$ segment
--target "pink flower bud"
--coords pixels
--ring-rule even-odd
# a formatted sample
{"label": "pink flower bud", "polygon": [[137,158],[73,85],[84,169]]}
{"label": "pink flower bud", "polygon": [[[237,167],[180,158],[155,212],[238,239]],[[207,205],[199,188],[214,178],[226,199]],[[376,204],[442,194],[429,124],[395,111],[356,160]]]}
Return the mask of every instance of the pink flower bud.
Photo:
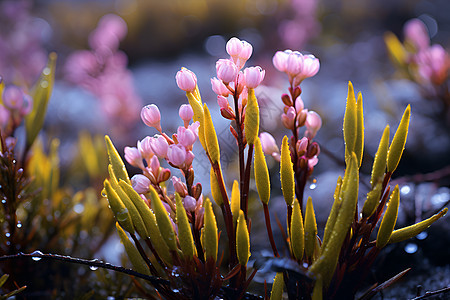
{"label": "pink flower bud", "polygon": [[226,59],[219,59],[216,63],[216,65],[217,77],[223,81],[225,83],[234,82],[236,79],[239,69],[238,69],[233,61]]}
{"label": "pink flower bud", "polygon": [[308,159],[308,166],[309,170],[312,170],[313,169],[316,164],[317,166],[318,161],[318,157],[316,156],[312,157],[314,158]]}
{"label": "pink flower bud", "polygon": [[297,112],[297,113],[301,112],[304,108],[304,103],[301,98],[302,97],[298,97],[295,101],[295,109]]}
{"label": "pink flower bud", "polygon": [[288,108],[286,113],[283,113],[282,116],[281,115],[283,125],[288,129],[293,129],[294,127],[295,122],[296,114],[295,108],[291,106],[291,107]]}
{"label": "pink flower bud", "polygon": [[148,136],[141,141],[138,141],[137,143],[137,147],[140,152],[141,156],[145,159],[147,163],[149,163],[152,156],[153,157],[154,156],[153,149],[152,151],[151,144],[152,138]]}
{"label": "pink flower bud", "polygon": [[119,43],[127,34],[127,26],[124,20],[118,16],[113,14],[109,14],[102,17],[98,24],[97,28],[90,34],[89,39],[89,43],[92,49],[99,50],[105,49],[116,50],[118,49]]}
{"label": "pink flower bud", "polygon": [[226,46],[226,50],[228,54],[232,57],[239,57],[237,56],[241,53],[243,46],[243,44],[238,38],[234,37],[227,42]]}
{"label": "pink flower bud", "polygon": [[181,181],[181,179],[173,175],[171,179],[174,186],[175,192],[177,192],[181,197],[185,197],[187,193],[187,189],[185,184]]}
{"label": "pink flower bud", "polygon": [[12,110],[18,110],[22,107],[24,99],[24,94],[22,90],[19,87],[15,86],[10,86],[6,87],[3,93],[3,102],[5,106],[6,107]]}
{"label": "pink flower bud", "polygon": [[151,173],[156,176],[158,175],[160,167],[160,163],[158,157],[156,156],[154,156],[150,159],[149,168],[146,169],[150,169],[150,173]]}
{"label": "pink flower bud", "polygon": [[10,117],[10,112],[4,105],[0,104],[0,129],[4,129],[7,125],[9,121]]}
{"label": "pink flower bud", "polygon": [[221,109],[226,109],[230,106],[229,105],[228,99],[222,96],[218,96],[217,99],[218,104]]}
{"label": "pink flower bud", "polygon": [[272,60],[273,64],[277,70],[278,70],[281,72],[286,72],[287,64],[287,59],[291,50],[288,50],[284,51],[277,51],[274,56]]}
{"label": "pink flower bud", "polygon": [[413,44],[417,53],[428,48],[430,43],[430,38],[425,24],[421,20],[417,19],[412,19],[405,23],[404,32],[405,40]]}
{"label": "pink flower bud", "polygon": [[158,183],[164,182],[168,180],[170,177],[171,173],[169,169],[163,168],[162,168],[159,173],[157,179]]}
{"label": "pink flower bud", "polygon": [[419,75],[427,82],[430,82],[436,85],[442,84],[447,78],[448,71],[450,67],[450,62],[448,54],[442,46],[438,44],[434,44],[434,45],[425,50],[420,52],[416,57],[418,68]]}
{"label": "pink flower bud", "polygon": [[272,135],[266,132],[262,132],[259,137],[260,137],[261,144],[263,152],[267,155],[273,155],[274,153],[278,153],[280,152],[275,140]]}
{"label": "pink flower bud", "polygon": [[167,158],[169,162],[173,165],[181,168],[184,166],[186,157],[186,151],[185,147],[179,144],[172,144],[171,146],[170,144],[167,153]]}
{"label": "pink flower bud", "polygon": [[135,175],[131,178],[131,180],[132,186],[135,191],[140,194],[144,194],[148,192],[149,192],[149,187],[151,183],[149,179],[146,176],[139,174]]}
{"label": "pink flower bud", "polygon": [[158,158],[165,158],[167,157],[167,153],[169,146],[167,141],[163,136],[159,135],[155,135],[155,138],[154,136],[151,143],[151,147],[152,149],[154,154],[158,156]]}
{"label": "pink flower bud", "polygon": [[299,156],[303,156],[306,152],[308,145],[309,141],[308,138],[304,137],[302,139],[297,141],[297,155]]}
{"label": "pink flower bud", "polygon": [[200,125],[199,121],[197,121],[193,123],[188,126],[188,129],[192,131],[195,135],[196,138],[198,138],[198,130]]}
{"label": "pink flower bud", "polygon": [[301,72],[295,77],[293,85],[297,86],[305,79],[313,76],[316,75],[319,70],[320,66],[319,58],[318,60],[314,55],[308,54],[310,55],[304,55],[303,58],[303,67]]}
{"label": "pink flower bud", "polygon": [[128,163],[133,166],[136,167],[143,169],[145,168],[142,161],[142,157],[139,150],[135,147],[125,147],[124,151],[125,153],[125,158]]}
{"label": "pink flower bud", "polygon": [[197,83],[197,79],[195,74],[191,71],[183,67],[180,71],[177,72],[176,77],[176,82],[178,87],[182,90],[188,92],[192,92],[196,89]]}
{"label": "pink flower bud", "polygon": [[179,111],[179,115],[182,120],[186,123],[186,122],[188,123],[192,120],[194,113],[192,107],[188,104],[184,104],[180,106]]}
{"label": "pink flower bud", "polygon": [[294,77],[302,71],[303,65],[303,56],[300,52],[296,51],[292,51],[294,52],[290,52],[287,58],[286,66],[286,70],[285,72],[291,77],[289,78]]}
{"label": "pink flower bud", "polygon": [[158,108],[155,104],[151,104],[151,105],[144,106],[141,111],[141,118],[142,120],[147,126],[156,128],[160,133],[162,130],[160,124],[161,117],[160,112]]}
{"label": "pink flower bud", "polygon": [[212,90],[218,95],[226,97],[230,95],[231,94],[230,90],[226,87],[222,81],[214,77],[215,78],[211,78],[211,80]]}
{"label": "pink flower bud", "polygon": [[185,163],[186,167],[189,167],[192,163],[195,157],[194,153],[190,150],[186,152],[186,156]]}
{"label": "pink flower bud", "polygon": [[243,45],[242,49],[237,58],[236,64],[239,70],[245,65],[246,61],[250,58],[252,54],[253,48],[251,44],[245,41],[241,41],[242,45]]}
{"label": "pink flower bud", "polygon": [[257,66],[258,67],[251,67],[244,69],[244,73],[243,71],[244,77],[244,82],[248,89],[249,88],[255,88],[261,83],[264,78],[265,74],[265,69],[264,71],[261,67]]}
{"label": "pink flower bud", "polygon": [[322,122],[321,118],[316,112],[312,111],[308,111],[306,119],[305,125],[307,128],[306,133],[305,131],[305,136],[310,139],[314,138],[317,132],[321,127],[322,126]]}
{"label": "pink flower bud", "polygon": [[186,196],[183,200],[183,205],[186,210],[190,212],[194,211],[196,207],[197,202],[195,198],[191,196]]}
{"label": "pink flower bud", "polygon": [[179,126],[177,132],[177,137],[178,143],[187,148],[188,148],[192,147],[196,140],[196,136],[195,133],[188,128],[182,127],[184,126]]}

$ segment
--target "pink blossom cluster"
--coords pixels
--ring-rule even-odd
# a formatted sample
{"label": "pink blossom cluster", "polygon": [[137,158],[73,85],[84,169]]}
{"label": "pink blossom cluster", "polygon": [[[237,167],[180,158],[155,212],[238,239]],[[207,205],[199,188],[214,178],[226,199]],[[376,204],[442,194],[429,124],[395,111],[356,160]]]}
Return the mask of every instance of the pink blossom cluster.
{"label": "pink blossom cluster", "polygon": [[[0,95],[0,130],[6,137],[13,133],[16,128],[21,124],[25,116],[31,112],[33,104],[32,98],[19,87],[14,85],[8,85],[4,90],[2,95]],[[1,83],[1,77],[0,80]]]}
{"label": "pink blossom cluster", "polygon": [[[300,168],[307,170],[308,174],[312,173],[313,168],[318,162],[317,156],[320,152],[319,144],[312,141],[323,124],[321,118],[315,111],[310,111],[304,107],[304,103],[300,95],[302,91],[300,85],[304,79],[314,76],[318,71],[320,67],[319,60],[312,55],[304,55],[297,51],[286,50],[276,52],[273,58],[273,64],[278,70],[287,74],[289,78],[290,85],[289,90],[290,94],[283,94],[281,98],[284,104],[284,111],[281,116],[282,123],[285,127],[293,132],[293,142],[296,146],[294,159],[296,159]],[[264,153],[273,156],[276,160],[280,160],[280,151],[273,136],[266,132],[259,134]],[[299,128],[306,126],[303,137],[299,140]]]}
{"label": "pink blossom cluster", "polygon": [[[179,109],[179,115],[185,125],[178,127],[177,132],[173,134],[171,138],[163,132],[160,124],[161,116],[159,109],[156,105],[151,104],[142,108],[141,113],[141,119],[147,126],[155,128],[159,133],[152,137],[148,136],[137,142],[137,147],[125,147],[124,151],[126,161],[131,165],[141,169],[144,173],[133,176],[132,181],[133,188],[140,194],[145,194],[149,192],[149,185],[157,186],[161,183],[170,179],[171,173],[169,169],[161,167],[160,159],[166,160],[170,166],[181,170],[185,177],[192,173],[192,164],[194,157],[192,150],[194,144],[198,138],[198,134],[199,122],[191,122],[194,114],[190,104],[182,104]],[[189,195],[189,190],[186,184],[182,182],[180,178],[172,176],[172,181],[175,191],[181,195],[184,199],[185,204],[190,211],[201,208],[201,203],[192,204],[191,198],[195,199]],[[197,199],[201,198],[198,192]],[[202,188],[198,188],[199,193]]]}
{"label": "pink blossom cluster", "polygon": [[437,44],[430,45],[430,39],[427,28],[423,22],[418,19],[412,19],[405,24],[404,28],[405,42],[414,48],[409,57],[410,62],[417,65],[417,73],[419,77],[419,80],[427,84],[431,84],[439,86],[447,80],[450,68],[450,59],[449,55],[441,45]]}
{"label": "pink blossom cluster", "polygon": [[134,123],[142,102],[140,98],[136,93],[133,84],[132,74],[127,68],[127,56],[118,48],[120,41],[127,35],[127,26],[124,20],[117,15],[109,14],[101,18],[96,29],[89,35],[89,44],[92,50],[84,50],[76,51],[68,57],[64,68],[67,80],[79,85],[92,93],[100,100],[101,106],[106,116],[111,120],[118,121],[123,125]]}
{"label": "pink blossom cluster", "polygon": [[29,14],[32,5],[31,1],[23,0],[8,0],[0,2],[0,73],[11,82],[25,87],[30,88],[37,79],[47,60],[47,53],[43,46],[44,42],[46,27],[45,21],[33,17]]}

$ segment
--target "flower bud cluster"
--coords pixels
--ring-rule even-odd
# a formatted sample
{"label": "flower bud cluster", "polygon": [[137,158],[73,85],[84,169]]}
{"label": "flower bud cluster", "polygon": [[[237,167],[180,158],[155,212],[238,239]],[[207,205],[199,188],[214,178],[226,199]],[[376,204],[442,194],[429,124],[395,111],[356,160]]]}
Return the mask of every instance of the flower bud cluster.
{"label": "flower bud cluster", "polygon": [[310,54],[304,55],[298,51],[286,50],[284,51],[277,51],[273,58],[273,63],[276,69],[287,74],[289,78],[289,81],[292,87],[298,87],[303,80],[310,77],[316,75],[319,70],[320,66],[320,62],[315,56]]}

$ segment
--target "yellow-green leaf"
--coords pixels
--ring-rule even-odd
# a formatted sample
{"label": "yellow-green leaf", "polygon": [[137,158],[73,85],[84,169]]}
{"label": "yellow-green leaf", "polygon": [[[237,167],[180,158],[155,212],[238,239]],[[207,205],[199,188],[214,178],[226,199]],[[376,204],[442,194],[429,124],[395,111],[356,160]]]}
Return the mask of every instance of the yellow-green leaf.
{"label": "yellow-green leaf", "polygon": [[218,206],[221,206],[223,203],[222,193],[221,192],[218,180],[214,171],[214,168],[211,167],[210,173],[210,177],[211,193],[214,200]]}
{"label": "yellow-green leaf", "polygon": [[402,44],[395,35],[391,32],[387,32],[384,36],[384,40],[389,53],[392,60],[399,66],[404,66],[406,62],[407,55],[408,55]]}
{"label": "yellow-green leaf", "polygon": [[369,218],[375,211],[378,205],[381,195],[382,183],[378,182],[372,190],[367,193],[367,197],[365,202],[363,206],[362,213],[363,218]]}
{"label": "yellow-green leaf", "polygon": [[283,289],[284,285],[283,273],[279,272],[281,273],[277,273],[274,279],[271,292],[270,299],[271,300],[282,300]]}
{"label": "yellow-green leaf", "polygon": [[360,168],[362,161],[364,149],[364,124],[363,105],[363,101],[361,92],[359,92],[358,95],[356,108],[357,118],[357,133],[354,151],[358,159],[358,165]]}
{"label": "yellow-green leaf", "polygon": [[[216,133],[210,113],[208,108],[206,104],[205,103],[203,108],[204,114],[204,120],[203,124],[204,126],[204,130],[205,140],[207,148],[207,151],[212,162],[213,163],[218,163],[220,160],[220,154],[219,145]],[[198,130],[201,131],[201,128]]]}
{"label": "yellow-green leaf", "polygon": [[397,184],[392,193],[385,213],[383,217],[378,231],[376,243],[376,247],[380,249],[384,247],[387,244],[395,226],[397,218],[400,197],[399,196],[399,188]]}
{"label": "yellow-green leaf", "polygon": [[256,96],[255,97],[254,89],[248,89],[248,100],[246,108],[244,123],[245,135],[248,144],[252,146],[255,142],[255,140],[258,136],[259,128],[259,108]]}
{"label": "yellow-green leaf", "polygon": [[204,124],[204,113],[202,103],[200,99],[196,97],[193,93],[187,91],[186,95],[188,99],[188,101],[192,108],[194,113],[193,120],[194,122],[199,121],[200,125],[198,132],[199,139],[206,152],[207,148],[205,140],[204,129],[203,130]]}
{"label": "yellow-green leaf", "polygon": [[372,186],[372,190],[376,185],[377,183],[382,181],[386,170],[387,155],[389,146],[389,136],[390,128],[388,124],[384,130],[375,156],[372,169],[371,178],[370,182]]}
{"label": "yellow-green leaf", "polygon": [[255,181],[257,189],[261,202],[267,205],[269,203],[270,195],[270,179],[267,165],[259,137],[255,137],[255,142],[254,168]]}
{"label": "yellow-green leaf", "polygon": [[248,262],[250,255],[250,243],[248,230],[247,225],[244,214],[241,209],[239,212],[239,217],[237,221],[236,230],[236,248],[238,260],[242,266],[246,266]]}
{"label": "yellow-green leaf", "polygon": [[108,135],[105,135],[105,139],[110,163],[112,165],[112,169],[118,181],[119,180],[121,179],[130,184],[131,184],[129,177],[122,159],[121,158],[117,150],[114,146],[111,140]]}
{"label": "yellow-green leaf", "polygon": [[357,134],[358,130],[357,125],[357,114],[356,101],[353,86],[350,81],[348,84],[348,91],[346,108],[344,117],[343,128],[343,132],[345,144],[345,158],[347,162],[347,158],[348,159],[352,152],[354,152],[357,138]]}
{"label": "yellow-green leaf", "polygon": [[342,179],[339,175],[337,182],[334,194],[334,201],[328,218],[326,224],[324,232],[323,240],[321,249],[324,249],[325,245],[326,245],[333,231],[337,216],[338,215],[342,200],[340,197],[342,183]]}
{"label": "yellow-green leaf", "polygon": [[295,187],[293,165],[289,148],[288,137],[284,136],[282,143],[281,153],[280,170],[280,176],[282,192],[287,205],[290,206],[293,204],[295,195]]}
{"label": "yellow-green leaf", "polygon": [[217,225],[215,216],[212,207],[210,200],[206,199],[204,202],[204,206],[205,210],[204,215],[203,241],[203,246],[205,250],[205,254],[206,258],[213,258],[215,262],[217,260],[218,244]]}
{"label": "yellow-green leaf", "polygon": [[240,195],[239,184],[237,180],[234,180],[232,188],[231,201],[231,210],[233,218],[233,223],[235,227],[239,215],[240,209]]}
{"label": "yellow-green leaf", "polygon": [[174,230],[167,211],[163,205],[161,200],[158,194],[154,188],[150,185],[150,193],[152,201],[152,206],[157,222],[159,229],[164,240],[168,247],[172,252],[177,250],[176,238]]}
{"label": "yellow-green leaf", "polygon": [[413,225],[409,226],[393,231],[391,235],[388,243],[395,243],[400,242],[413,237],[417,235],[428,228],[429,226],[447,213],[448,208],[444,208],[438,213],[427,219]]}
{"label": "yellow-green leaf", "polygon": [[289,235],[290,233],[290,239],[291,249],[294,256],[298,261],[302,260],[303,256],[305,241],[302,215],[300,206],[298,201],[294,201],[294,205],[292,214],[292,218],[290,228]]}
{"label": "yellow-green leaf", "polygon": [[131,217],[126,207],[119,197],[115,190],[112,187],[109,181],[105,178],[104,185],[104,189],[106,193],[108,201],[110,205],[112,211],[116,219],[123,228],[130,233],[134,233],[134,228]]}
{"label": "yellow-green leaf", "polygon": [[403,115],[399,125],[389,148],[387,160],[387,171],[392,173],[396,169],[401,158],[405,145],[407,137],[410,118],[410,105],[408,105]]}
{"label": "yellow-green leaf", "polygon": [[137,249],[129,239],[127,235],[119,224],[119,223],[116,222],[116,228],[122,243],[124,245],[126,253],[130,260],[132,264],[134,269],[138,272],[147,275],[151,275],[149,270],[144,260]]}
{"label": "yellow-green leaf", "polygon": [[304,226],[305,232],[305,253],[306,257],[310,259],[313,258],[315,250],[317,231],[317,226],[316,221],[315,214],[311,197],[308,197],[305,214]]}
{"label": "yellow-green leaf", "polygon": [[185,209],[182,203],[181,196],[180,198],[179,193],[175,194],[176,202],[176,214],[178,229],[178,237],[181,249],[184,256],[190,259],[192,259],[195,254],[196,256],[196,251],[193,238],[191,229]]}

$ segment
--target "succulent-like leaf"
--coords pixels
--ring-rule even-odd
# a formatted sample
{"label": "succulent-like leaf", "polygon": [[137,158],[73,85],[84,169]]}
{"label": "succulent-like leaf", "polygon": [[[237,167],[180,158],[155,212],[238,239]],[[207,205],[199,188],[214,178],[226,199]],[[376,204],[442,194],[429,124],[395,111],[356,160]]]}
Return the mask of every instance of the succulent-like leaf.
{"label": "succulent-like leaf", "polygon": [[408,55],[402,44],[398,39],[395,34],[391,32],[387,32],[384,36],[384,40],[389,53],[391,58],[394,62],[396,65],[401,66],[405,65],[407,56]]}
{"label": "succulent-like leaf", "polygon": [[322,276],[325,285],[328,285],[334,273],[336,267],[342,244],[349,230],[355,214],[356,206],[358,197],[359,175],[356,156],[353,152],[348,162],[348,166],[343,179],[341,195],[342,201],[332,232],[326,245],[322,246],[322,252],[319,258],[313,263],[308,271],[308,275],[313,278],[317,278],[317,276]]}
{"label": "succulent-like leaf", "polygon": [[270,180],[269,173],[267,165],[259,137],[255,137],[255,142],[254,168],[255,180],[257,189],[261,202],[267,205],[269,203],[270,195]]}
{"label": "succulent-like leaf", "polygon": [[334,227],[339,210],[341,206],[342,200],[340,197],[341,190],[342,184],[342,178],[343,177],[339,176],[337,182],[333,198],[334,198],[334,201],[328,218],[325,227],[322,245],[323,250],[328,241],[330,237]]}
{"label": "succulent-like leaf", "polygon": [[271,292],[270,299],[271,300],[281,300],[282,298],[284,284],[283,273],[279,272],[281,273],[277,273],[274,279]]}
{"label": "succulent-like leaf", "polygon": [[244,214],[241,209],[239,212],[239,217],[237,221],[236,230],[236,250],[239,263],[243,266],[247,265],[250,255],[250,242],[248,230],[247,225]]}
{"label": "succulent-like leaf", "polygon": [[[207,148],[207,151],[212,162],[213,163],[218,163],[220,160],[220,152],[219,145],[216,133],[210,113],[208,108],[206,104],[205,103],[203,108],[204,114],[204,122],[203,120],[204,130],[205,140]],[[200,130],[198,131],[201,131],[201,127]]]}
{"label": "succulent-like leaf", "polygon": [[219,184],[213,167],[211,167],[210,173],[210,177],[211,193],[214,200],[218,206],[221,206],[223,203],[223,199]]}
{"label": "succulent-like leaf", "polygon": [[369,218],[375,211],[378,205],[381,195],[382,183],[378,182],[373,189],[368,192],[367,195],[366,201],[365,201],[363,206],[362,213],[363,218]]}
{"label": "succulent-like leaf", "polygon": [[292,252],[294,256],[298,261],[302,260],[303,256],[305,240],[302,215],[299,203],[298,201],[294,201],[291,224],[289,234],[290,232],[290,241]]}
{"label": "succulent-like leaf", "polygon": [[360,167],[362,162],[364,147],[364,125],[363,104],[363,100],[361,92],[358,93],[356,108],[357,120],[357,133],[354,151],[358,159],[358,166]]}
{"label": "succulent-like leaf", "polygon": [[27,148],[30,148],[43,126],[48,104],[52,91],[54,83],[56,61],[57,55],[53,52],[49,54],[48,62],[46,66],[43,70],[36,84],[33,88],[31,93],[33,100],[33,110],[25,117],[26,139],[26,144]]}
{"label": "succulent-like leaf", "polygon": [[427,219],[413,225],[409,226],[393,231],[388,242],[389,243],[395,243],[400,242],[413,237],[417,235],[428,228],[429,226],[447,213],[448,209],[447,206],[438,213]]}
{"label": "succulent-like leaf", "polygon": [[319,277],[316,281],[314,287],[311,299],[314,300],[322,300],[323,298],[323,281],[321,277],[319,275]]}
{"label": "succulent-like leaf", "polygon": [[231,201],[231,210],[233,218],[233,223],[235,227],[239,215],[240,209],[240,195],[239,184],[237,180],[234,180],[232,188]]}
{"label": "succulent-like leaf", "polygon": [[118,181],[119,180],[121,179],[130,184],[131,184],[129,177],[122,159],[121,158],[117,150],[114,146],[111,140],[108,135],[105,135],[105,138],[108,155],[111,166],[112,164],[112,169]]}
{"label": "succulent-like leaf", "polygon": [[108,201],[112,211],[116,219],[119,223],[122,228],[131,233],[134,233],[134,228],[132,220],[128,210],[124,204],[121,200],[116,192],[112,187],[109,181],[106,178],[104,181],[104,190],[107,196]]}
{"label": "succulent-like leaf", "polygon": [[144,259],[142,257],[139,252],[133,244],[129,239],[127,235],[120,225],[116,221],[116,228],[119,235],[121,241],[125,248],[125,250],[132,264],[134,269],[138,272],[147,275],[151,275],[149,270],[145,263]]}
{"label": "succulent-like leaf", "polygon": [[282,143],[281,153],[280,170],[280,176],[282,191],[285,200],[287,205],[290,206],[293,204],[295,195],[295,186],[294,177],[293,164],[291,158],[288,141],[288,137],[284,136]]}
{"label": "succulent-like leaf", "polygon": [[308,197],[305,214],[304,226],[305,234],[305,254],[309,259],[313,258],[315,250],[316,243],[317,229],[315,214],[311,197]]}
{"label": "succulent-like leaf", "polygon": [[177,251],[176,236],[174,230],[167,211],[163,205],[161,200],[158,194],[154,188],[150,185],[150,193],[152,201],[152,208],[154,212],[157,222],[159,229],[164,240],[168,247],[172,251]]}
{"label": "succulent-like leaf", "polygon": [[410,106],[409,104],[405,110],[399,125],[389,148],[387,160],[387,172],[394,172],[397,167],[402,155],[405,145],[407,137],[410,118]]}
{"label": "succulent-like leaf", "polygon": [[255,140],[258,136],[259,128],[259,108],[256,96],[255,97],[254,89],[249,88],[248,91],[248,100],[245,113],[244,126],[245,132],[245,136],[248,144],[251,145],[255,144]]}
{"label": "succulent-like leaf", "polygon": [[399,202],[400,198],[399,193],[399,188],[397,184],[392,193],[385,213],[383,217],[378,231],[376,243],[376,247],[380,249],[384,247],[388,242],[396,223],[398,212]]}
{"label": "succulent-like leaf", "polygon": [[346,161],[350,156],[353,151],[354,153],[356,142],[358,129],[357,126],[357,114],[356,101],[353,86],[350,81],[348,84],[348,92],[345,112],[343,126],[343,132],[345,144],[345,157]]}
{"label": "succulent-like leaf", "polygon": [[196,250],[194,244],[193,236],[186,212],[182,202],[181,198],[178,193],[175,194],[176,202],[176,214],[178,229],[178,237],[181,249],[184,256],[190,259],[192,259],[195,254],[196,256]]}
{"label": "succulent-like leaf", "polygon": [[372,169],[371,178],[370,182],[372,186],[372,190],[376,185],[377,183],[382,181],[386,170],[387,155],[389,146],[389,136],[390,128],[388,124],[384,130],[375,156]]}
{"label": "succulent-like leaf", "polygon": [[202,237],[203,241],[203,246],[205,250],[205,254],[206,258],[213,258],[215,262],[217,260],[218,244],[217,225],[215,216],[212,207],[212,205],[209,199],[204,200],[204,206],[205,210],[204,215],[204,225]]}

